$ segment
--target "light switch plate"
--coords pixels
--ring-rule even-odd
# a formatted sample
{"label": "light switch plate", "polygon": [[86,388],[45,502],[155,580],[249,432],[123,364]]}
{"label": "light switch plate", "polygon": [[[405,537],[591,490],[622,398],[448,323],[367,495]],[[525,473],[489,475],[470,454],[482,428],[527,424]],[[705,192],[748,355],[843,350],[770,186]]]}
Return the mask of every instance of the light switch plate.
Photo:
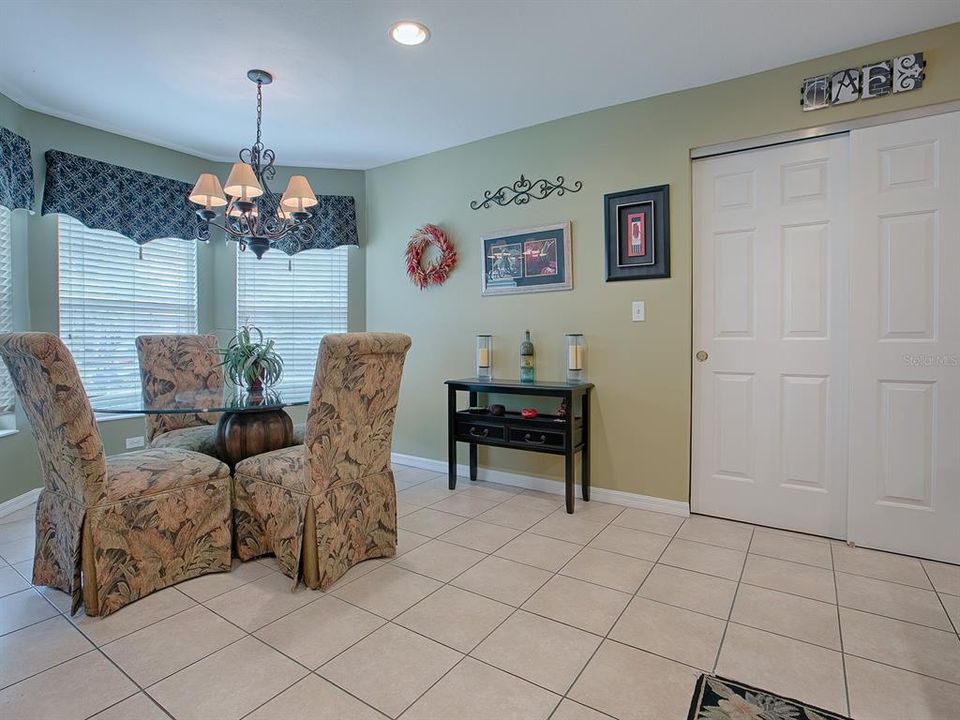
{"label": "light switch plate", "polygon": [[143,448],[145,444],[145,441],[143,436],[134,437],[126,438],[125,445],[127,449]]}
{"label": "light switch plate", "polygon": [[645,301],[632,301],[632,321],[637,322],[645,321]]}

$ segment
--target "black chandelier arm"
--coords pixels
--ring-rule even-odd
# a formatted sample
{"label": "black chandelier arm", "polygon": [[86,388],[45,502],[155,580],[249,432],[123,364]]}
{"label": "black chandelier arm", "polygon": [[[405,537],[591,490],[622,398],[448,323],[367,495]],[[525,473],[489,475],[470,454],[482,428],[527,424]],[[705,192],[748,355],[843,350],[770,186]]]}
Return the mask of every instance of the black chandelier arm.
{"label": "black chandelier arm", "polygon": [[274,165],[275,161],[275,154],[272,149],[268,148],[262,151],[260,162],[255,170],[259,170],[261,177],[261,182],[263,185],[265,180],[271,180],[275,179],[276,169]]}
{"label": "black chandelier arm", "polygon": [[197,221],[195,228],[195,239],[202,241],[207,241],[210,237],[210,228],[213,227],[221,230],[229,236],[233,237],[233,233],[226,227],[212,220],[207,220],[200,217]]}
{"label": "black chandelier arm", "polygon": [[197,218],[194,229],[194,236],[197,241],[208,242],[210,238],[210,228],[212,224],[217,227],[218,226],[203,218]]}
{"label": "black chandelier arm", "polygon": [[239,218],[225,218],[223,224],[217,222],[212,219],[208,220],[201,217],[196,222],[194,234],[196,240],[207,241],[210,236],[210,226],[222,230],[228,238],[245,244],[249,238],[260,238],[266,240],[272,244],[294,234],[302,242],[310,241],[317,231],[314,225],[306,220],[293,220],[291,225],[279,218],[271,219],[267,222],[252,224],[243,216]]}

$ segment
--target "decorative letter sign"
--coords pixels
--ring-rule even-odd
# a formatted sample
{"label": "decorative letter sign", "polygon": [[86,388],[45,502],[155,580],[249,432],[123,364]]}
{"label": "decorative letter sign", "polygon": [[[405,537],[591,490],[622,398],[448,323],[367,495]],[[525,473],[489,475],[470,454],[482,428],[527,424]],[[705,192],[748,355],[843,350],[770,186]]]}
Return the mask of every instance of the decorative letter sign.
{"label": "decorative letter sign", "polygon": [[853,102],[859,99],[870,99],[920,88],[925,78],[925,61],[921,52],[864,65],[860,68],[851,68],[805,79],[801,86],[801,104],[804,111],[817,110],[825,107]]}
{"label": "decorative letter sign", "polygon": [[811,110],[830,106],[830,75],[823,75],[804,80],[802,104],[805,110]]}
{"label": "decorative letter sign", "polygon": [[859,99],[860,93],[860,70],[855,68],[836,72],[832,75],[831,84],[832,91],[830,104],[834,105],[848,103]]}
{"label": "decorative letter sign", "polygon": [[894,61],[894,77],[893,92],[898,93],[917,89],[921,87],[924,79],[924,70],[925,64],[922,53],[897,57]]}
{"label": "decorative letter sign", "polygon": [[890,60],[863,66],[863,86],[861,92],[862,99],[874,98],[891,93],[892,89],[892,70]]}

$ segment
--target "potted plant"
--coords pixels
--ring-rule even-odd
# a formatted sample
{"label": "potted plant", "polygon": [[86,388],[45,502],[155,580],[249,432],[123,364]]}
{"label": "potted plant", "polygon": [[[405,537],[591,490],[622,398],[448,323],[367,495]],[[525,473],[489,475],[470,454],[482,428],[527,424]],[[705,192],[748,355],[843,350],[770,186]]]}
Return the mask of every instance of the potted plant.
{"label": "potted plant", "polygon": [[265,341],[262,331],[254,326],[243,326],[231,340],[226,349],[220,351],[223,358],[221,364],[230,380],[235,384],[245,387],[251,392],[261,392],[264,386],[271,386],[280,380],[283,369],[283,361],[274,348],[274,340]]}

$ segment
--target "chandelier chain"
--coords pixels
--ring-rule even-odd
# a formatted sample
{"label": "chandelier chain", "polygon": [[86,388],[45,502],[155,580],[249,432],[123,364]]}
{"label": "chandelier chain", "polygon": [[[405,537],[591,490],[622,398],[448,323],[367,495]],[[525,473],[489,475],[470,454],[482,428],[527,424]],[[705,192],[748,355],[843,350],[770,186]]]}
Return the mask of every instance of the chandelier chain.
{"label": "chandelier chain", "polygon": [[262,110],[262,83],[259,79],[257,82],[257,120],[256,141],[256,145],[261,145],[261,132]]}

